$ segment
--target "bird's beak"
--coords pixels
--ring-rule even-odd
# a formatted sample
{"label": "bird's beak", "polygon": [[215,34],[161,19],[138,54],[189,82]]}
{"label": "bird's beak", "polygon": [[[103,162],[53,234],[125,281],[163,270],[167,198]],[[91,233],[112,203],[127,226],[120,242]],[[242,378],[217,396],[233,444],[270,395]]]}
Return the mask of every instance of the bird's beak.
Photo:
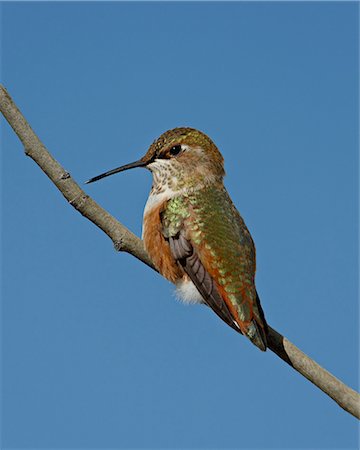
{"label": "bird's beak", "polygon": [[106,172],[92,178],[85,182],[85,184],[88,184],[94,182],[111,175],[130,169],[138,167],[145,167],[148,163],[148,161],[143,160],[145,159],[140,159],[140,160],[124,165],[112,170]]}

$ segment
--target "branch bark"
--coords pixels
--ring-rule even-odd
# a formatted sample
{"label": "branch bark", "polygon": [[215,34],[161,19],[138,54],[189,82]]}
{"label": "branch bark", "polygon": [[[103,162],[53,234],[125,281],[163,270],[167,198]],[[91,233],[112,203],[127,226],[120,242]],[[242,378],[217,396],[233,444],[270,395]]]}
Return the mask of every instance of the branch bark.
{"label": "branch bark", "polygon": [[[34,132],[4,87],[0,84],[0,110],[24,146],[25,154],[33,159],[56,186],[69,203],[73,207],[103,231],[113,242],[116,250],[129,253],[153,269],[156,270],[144,248],[142,241],[88,196],[52,156]],[[327,371],[300,350],[285,337],[269,326],[268,342],[269,348],[273,352],[335,401],[342,408],[360,420],[360,395]]]}

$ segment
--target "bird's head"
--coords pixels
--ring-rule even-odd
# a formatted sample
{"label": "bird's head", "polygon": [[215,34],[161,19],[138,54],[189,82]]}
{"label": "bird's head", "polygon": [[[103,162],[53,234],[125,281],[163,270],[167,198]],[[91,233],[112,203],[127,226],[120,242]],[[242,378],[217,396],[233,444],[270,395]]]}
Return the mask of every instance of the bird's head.
{"label": "bird's head", "polygon": [[175,128],[164,133],[152,143],[145,155],[139,160],[104,173],[87,181],[88,184],[110,175],[136,167],[144,167],[148,169],[153,173],[154,187],[159,184],[166,184],[174,190],[179,190],[188,187],[194,188],[216,182],[221,182],[225,174],[223,157],[213,142],[207,135],[200,131],[193,128]]}

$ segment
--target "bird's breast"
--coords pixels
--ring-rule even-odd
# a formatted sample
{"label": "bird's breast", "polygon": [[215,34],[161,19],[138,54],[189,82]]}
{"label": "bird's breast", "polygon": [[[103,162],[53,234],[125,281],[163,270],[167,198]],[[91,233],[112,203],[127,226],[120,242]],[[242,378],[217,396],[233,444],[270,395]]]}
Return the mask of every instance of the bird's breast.
{"label": "bird's breast", "polygon": [[166,204],[167,201],[175,196],[178,193],[173,190],[167,185],[163,185],[156,188],[153,187],[151,192],[145,205],[144,212],[144,217],[160,206]]}

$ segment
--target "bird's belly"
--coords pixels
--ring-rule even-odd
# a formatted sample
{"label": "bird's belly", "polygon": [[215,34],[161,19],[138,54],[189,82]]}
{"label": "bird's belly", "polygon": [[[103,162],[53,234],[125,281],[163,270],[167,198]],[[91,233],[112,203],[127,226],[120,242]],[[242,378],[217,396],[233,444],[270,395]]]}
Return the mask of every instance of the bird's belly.
{"label": "bird's belly", "polygon": [[205,303],[201,295],[197,289],[193,282],[186,277],[181,279],[175,283],[176,287],[176,291],[175,292],[177,297],[183,302],[187,304],[194,304]]}

